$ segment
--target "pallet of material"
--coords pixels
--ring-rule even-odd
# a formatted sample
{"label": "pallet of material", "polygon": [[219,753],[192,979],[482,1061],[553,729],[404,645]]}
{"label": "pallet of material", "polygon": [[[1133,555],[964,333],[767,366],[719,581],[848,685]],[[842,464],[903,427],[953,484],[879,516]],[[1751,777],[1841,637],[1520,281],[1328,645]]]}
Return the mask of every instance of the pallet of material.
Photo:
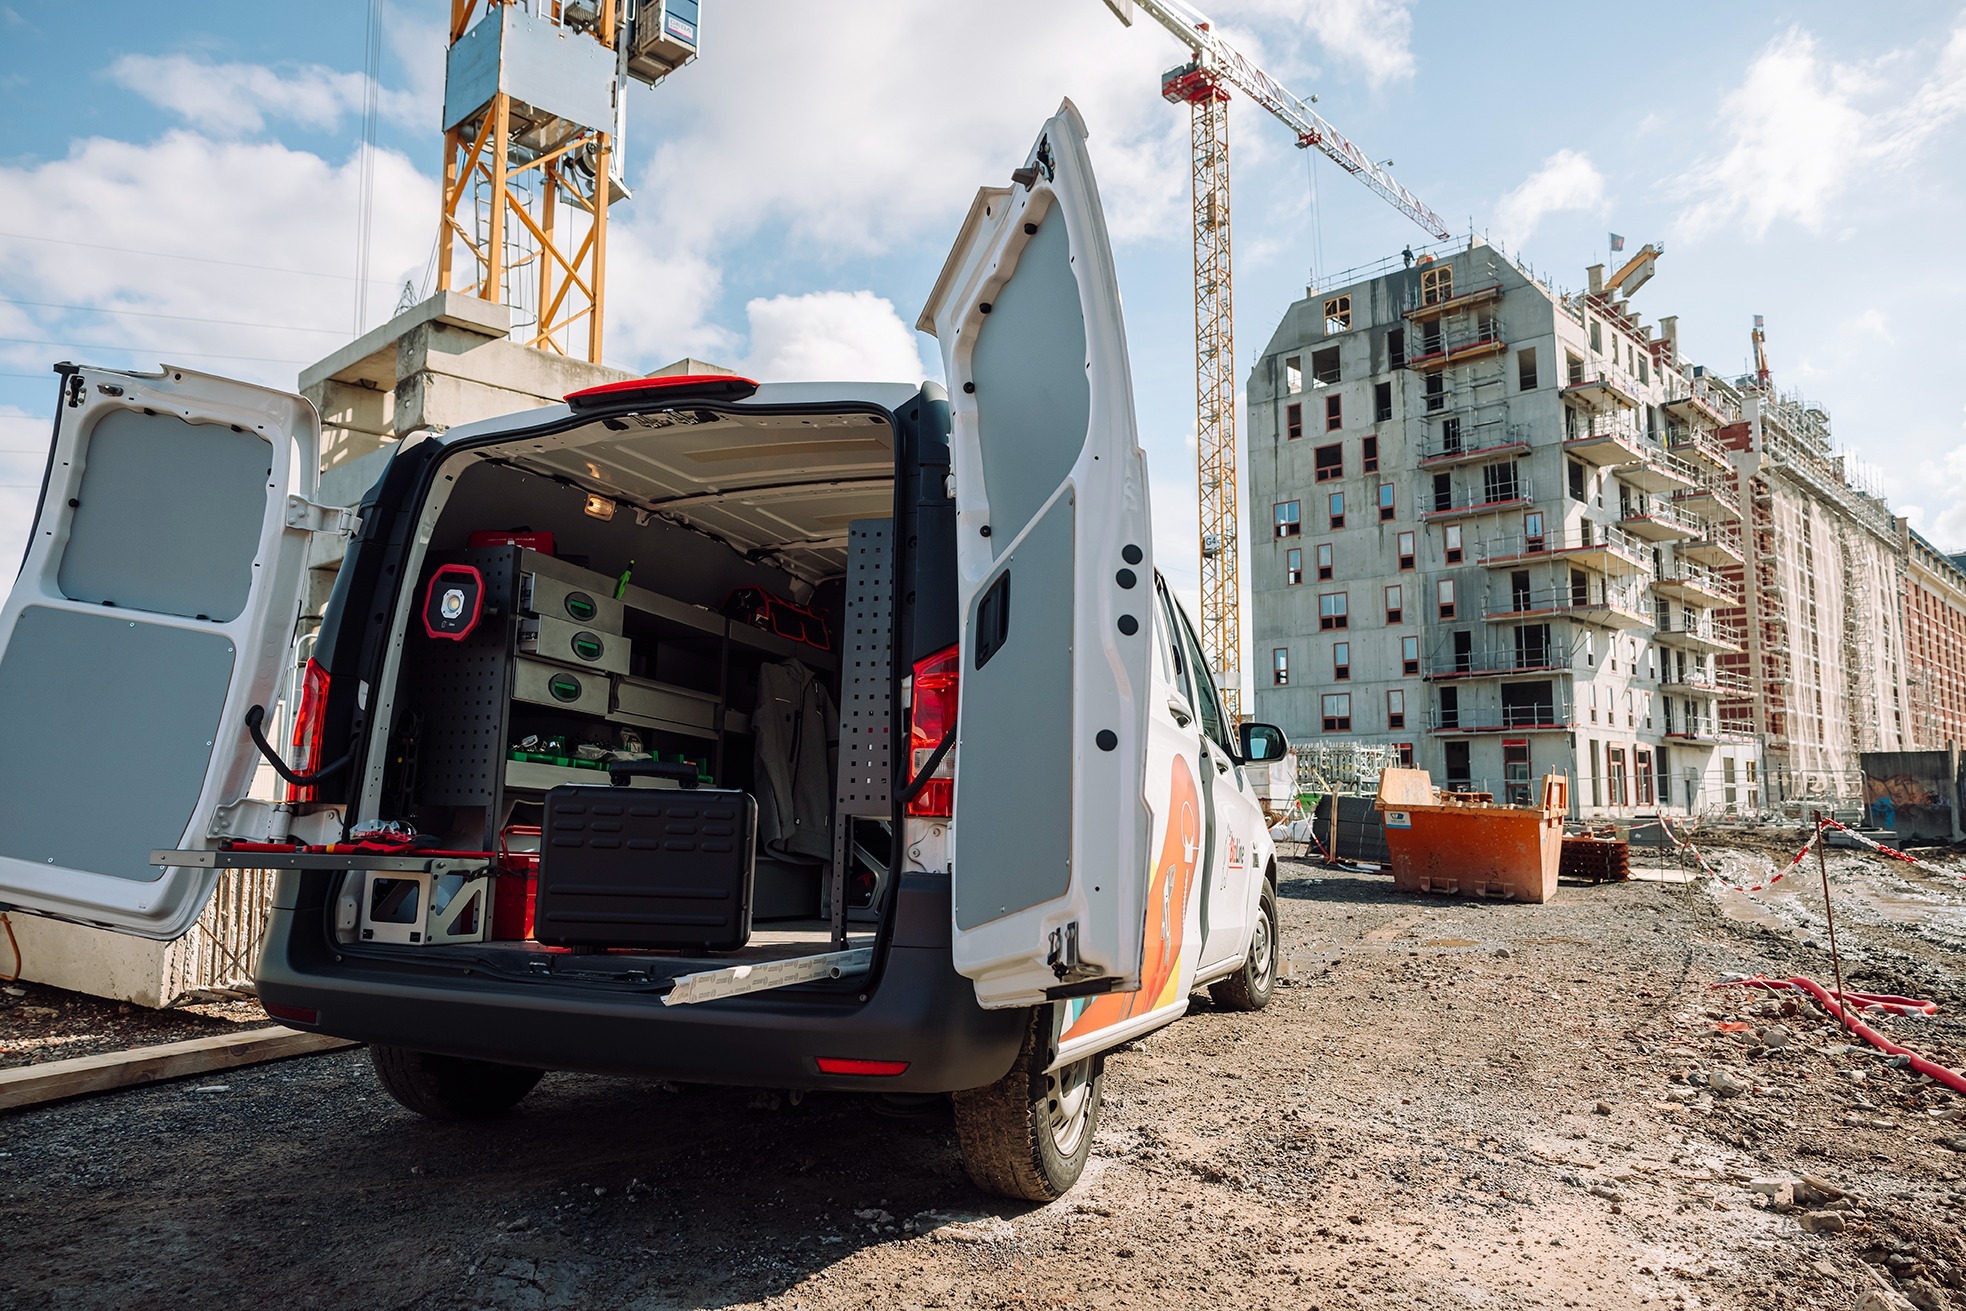
{"label": "pallet of material", "polygon": [[1627,842],[1618,839],[1587,836],[1565,836],[1562,846],[1559,871],[1560,878],[1596,883],[1608,881],[1630,881],[1629,847]]}

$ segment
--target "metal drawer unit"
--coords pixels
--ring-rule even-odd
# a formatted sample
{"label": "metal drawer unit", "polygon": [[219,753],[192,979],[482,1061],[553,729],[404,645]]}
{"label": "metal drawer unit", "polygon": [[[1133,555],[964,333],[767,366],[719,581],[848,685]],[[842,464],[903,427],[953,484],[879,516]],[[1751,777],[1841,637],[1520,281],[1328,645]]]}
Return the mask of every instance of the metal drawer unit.
{"label": "metal drawer unit", "polygon": [[543,661],[521,657],[514,661],[513,680],[513,696],[516,700],[570,711],[599,718],[608,715],[610,708],[610,679],[606,673],[599,671],[577,671]]}
{"label": "metal drawer unit", "polygon": [[716,694],[696,691],[650,680],[624,677],[615,680],[611,719],[711,739],[716,739],[719,699]]}
{"label": "metal drawer unit", "polygon": [[[572,581],[533,569],[522,573],[519,607],[527,615],[568,621],[601,634],[620,635],[624,630],[624,603],[610,596],[611,581],[596,573],[590,580]],[[535,553],[528,553],[528,559],[536,558]]]}
{"label": "metal drawer unit", "polygon": [[599,673],[628,674],[631,645],[626,637],[563,619],[541,616],[520,620],[517,646],[520,652]]}

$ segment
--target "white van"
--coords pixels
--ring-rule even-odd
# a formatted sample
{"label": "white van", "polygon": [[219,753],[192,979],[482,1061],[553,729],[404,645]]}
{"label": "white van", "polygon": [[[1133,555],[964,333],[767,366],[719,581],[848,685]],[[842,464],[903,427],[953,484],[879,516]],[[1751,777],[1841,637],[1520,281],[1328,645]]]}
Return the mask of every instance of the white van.
{"label": "white van", "polygon": [[[369,1042],[381,1080],[406,1107],[437,1117],[486,1116],[509,1109],[550,1069],[787,1088],[952,1094],[964,1161],[980,1186],[1011,1197],[1053,1199],[1079,1177],[1098,1116],[1103,1052],[1179,1017],[1200,985],[1230,1008],[1265,1004],[1277,963],[1274,850],[1245,766],[1288,749],[1275,728],[1227,723],[1189,623],[1157,575],[1114,265],[1077,112],[1066,103],[1007,186],[981,190],[921,318],[941,343],[951,385],[761,384],[726,376],[637,379],[404,446],[365,501],[302,682],[291,745],[266,742],[262,723],[289,668],[307,542],[341,518],[313,504],[319,421],[301,398],[191,372],[70,371],[26,563],[0,617],[0,900],[20,909],[164,939],[189,930],[224,866],[281,870],[259,986],[267,1012],[290,1025]],[[262,755],[290,781],[283,804],[247,797]]]}

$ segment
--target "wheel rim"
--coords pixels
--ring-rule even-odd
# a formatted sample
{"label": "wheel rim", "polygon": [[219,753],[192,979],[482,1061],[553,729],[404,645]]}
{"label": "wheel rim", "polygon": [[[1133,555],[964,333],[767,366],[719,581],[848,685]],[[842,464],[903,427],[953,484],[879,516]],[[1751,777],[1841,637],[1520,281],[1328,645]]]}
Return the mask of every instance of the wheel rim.
{"label": "wheel rim", "polygon": [[1091,1057],[1046,1075],[1047,1120],[1048,1128],[1058,1153],[1068,1158],[1076,1154],[1085,1136],[1091,1105]]}
{"label": "wheel rim", "polygon": [[1251,977],[1255,990],[1260,992],[1268,988],[1274,968],[1274,956],[1273,937],[1269,914],[1261,912],[1254,930],[1251,952]]}

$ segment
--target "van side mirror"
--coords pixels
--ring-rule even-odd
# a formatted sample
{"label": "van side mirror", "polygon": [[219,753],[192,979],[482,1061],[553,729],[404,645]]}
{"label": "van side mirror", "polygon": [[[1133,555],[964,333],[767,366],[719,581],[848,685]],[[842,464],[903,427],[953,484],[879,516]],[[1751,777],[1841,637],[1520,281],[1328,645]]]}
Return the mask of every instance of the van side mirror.
{"label": "van side mirror", "polygon": [[1242,723],[1238,728],[1239,754],[1245,762],[1263,762],[1281,759],[1289,750],[1288,739],[1281,729],[1272,725],[1256,723]]}

